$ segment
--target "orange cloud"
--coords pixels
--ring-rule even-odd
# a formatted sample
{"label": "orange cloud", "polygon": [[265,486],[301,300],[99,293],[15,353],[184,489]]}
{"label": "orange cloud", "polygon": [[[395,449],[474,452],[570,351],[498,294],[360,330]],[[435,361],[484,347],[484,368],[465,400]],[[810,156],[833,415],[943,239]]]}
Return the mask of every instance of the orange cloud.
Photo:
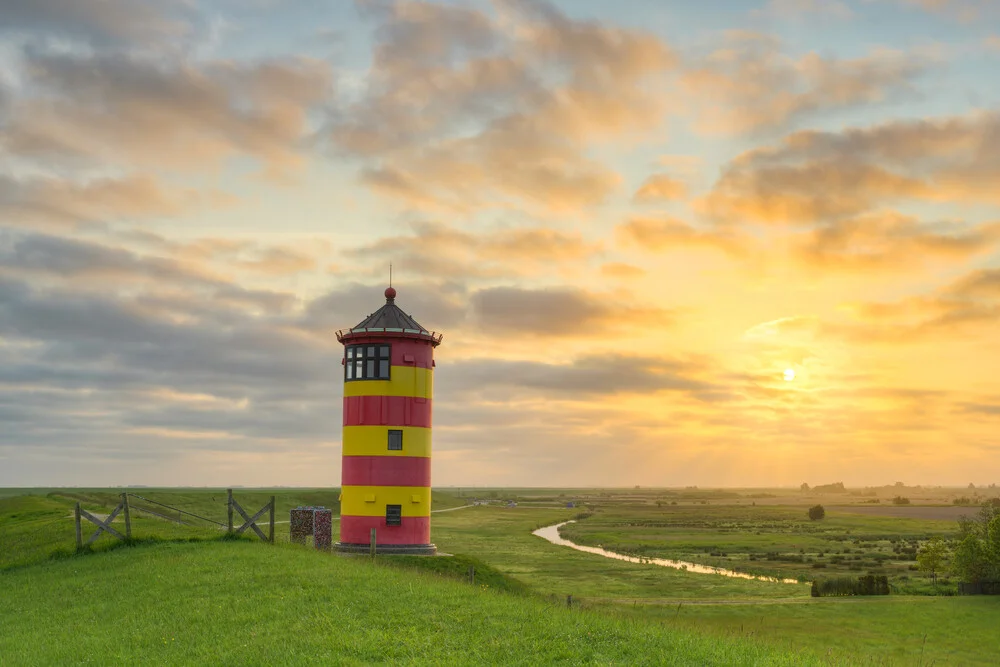
{"label": "orange cloud", "polygon": [[925,296],[912,297],[892,302],[872,302],[851,304],[850,308],[859,322],[852,324],[826,324],[823,329],[826,333],[862,343],[914,343],[961,333],[967,335],[992,331],[1000,320],[1000,269],[986,269],[973,272]]}
{"label": "orange cloud", "polygon": [[963,261],[976,254],[985,252],[1000,245],[1000,223],[969,225],[949,223],[933,224],[922,224],[916,218],[891,211],[866,214],[853,218],[838,220],[806,234],[804,239],[797,239],[794,249],[797,257],[806,267],[819,270],[892,269],[905,269],[916,270],[920,265],[936,259],[955,261]]}
{"label": "orange cloud", "polygon": [[907,200],[940,201],[969,200],[1000,204],[1000,193],[994,185],[1000,176],[1000,114],[993,112],[938,119],[892,122],[877,126],[840,132],[801,132],[790,135],[778,147],[753,149],[730,161],[712,191],[695,205],[701,213],[718,222],[750,221],[768,224],[805,225],[858,215],[877,207]]}
{"label": "orange cloud", "polygon": [[621,263],[607,263],[600,266],[600,271],[603,276],[610,278],[622,280],[628,280],[640,278],[648,274],[645,270],[629,264]]}
{"label": "orange cloud", "polygon": [[634,246],[655,252],[694,246],[703,246],[717,249],[735,255],[741,254],[743,244],[748,243],[750,239],[741,239],[732,232],[715,230],[707,231],[698,230],[684,222],[673,218],[644,218],[636,217],[615,227],[615,234],[621,244]]}
{"label": "orange cloud", "polygon": [[581,262],[596,256],[603,250],[601,244],[588,241],[579,233],[567,233],[540,227],[518,228],[503,228],[475,233],[440,223],[424,222],[411,225],[414,233],[381,239],[371,244],[346,251],[346,255],[369,264],[375,258],[393,262],[409,273],[438,277],[459,278],[485,277],[501,278],[513,275],[535,275],[556,269],[568,262]]}
{"label": "orange cloud", "polygon": [[639,328],[666,327],[673,322],[673,313],[661,308],[628,304],[613,295],[591,293],[573,288],[556,288],[528,289],[509,287],[497,287],[480,290],[473,295],[471,301],[476,323],[483,330],[497,336],[514,333],[520,336],[535,336],[581,338],[590,338]]}
{"label": "orange cloud", "polygon": [[684,199],[687,194],[687,189],[684,183],[665,174],[655,174],[647,178],[632,198],[638,202],[666,201]]}
{"label": "orange cloud", "polygon": [[696,126],[700,131],[711,133],[741,133],[763,128],[782,127],[805,115],[826,110],[873,104],[908,94],[913,82],[929,67],[925,57],[881,49],[863,58],[842,60],[809,53],[796,60],[781,53],[779,41],[770,36],[741,31],[730,31],[728,35],[728,44],[687,67],[680,80],[697,110]]}
{"label": "orange cloud", "polygon": [[[667,96],[648,83],[674,69],[677,59],[666,45],[649,33],[570,19],[547,5],[501,1],[496,17],[465,8],[417,3],[392,3],[375,12],[381,36],[364,98],[332,124],[329,135],[336,148],[364,158],[363,182],[413,207],[469,210],[485,206],[525,206],[537,213],[576,211],[599,204],[621,185],[618,173],[585,155],[590,145],[656,127],[667,109]],[[459,50],[468,55],[454,63],[441,56]]]}

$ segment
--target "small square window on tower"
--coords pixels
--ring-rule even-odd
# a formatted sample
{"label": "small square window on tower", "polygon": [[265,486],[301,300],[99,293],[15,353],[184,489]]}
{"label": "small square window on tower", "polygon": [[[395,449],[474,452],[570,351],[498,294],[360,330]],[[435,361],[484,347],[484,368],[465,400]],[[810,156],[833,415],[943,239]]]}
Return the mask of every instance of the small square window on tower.
{"label": "small square window on tower", "polygon": [[401,510],[401,505],[386,505],[386,526],[401,526],[402,513]]}
{"label": "small square window on tower", "polygon": [[401,451],[403,448],[403,431],[399,429],[390,429],[388,432],[388,450],[393,451]]}

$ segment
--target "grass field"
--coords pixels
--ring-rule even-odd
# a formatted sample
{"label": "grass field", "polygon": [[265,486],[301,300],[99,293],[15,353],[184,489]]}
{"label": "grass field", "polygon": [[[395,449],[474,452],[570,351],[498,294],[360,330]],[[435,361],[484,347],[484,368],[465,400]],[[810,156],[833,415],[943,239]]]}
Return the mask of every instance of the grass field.
{"label": "grass field", "polygon": [[12,665],[71,664],[94,661],[104,664],[519,664],[582,663],[720,665],[795,665],[822,664],[817,657],[742,639],[718,640],[686,627],[666,630],[659,624],[555,606],[537,598],[499,594],[477,587],[372,564],[362,558],[334,557],[299,547],[213,541],[196,544],[173,544],[121,549],[0,573],[1,656]]}
{"label": "grass field", "polygon": [[898,592],[929,593],[954,591],[956,585],[945,580],[935,589],[924,574],[915,571],[918,548],[931,537],[951,538],[958,532],[955,520],[906,518],[860,514],[852,507],[828,511],[824,520],[810,521],[804,507],[778,506],[713,505],[697,507],[665,505],[661,507],[637,504],[600,508],[587,520],[568,525],[561,530],[564,537],[580,544],[600,546],[616,552],[677,559],[758,574],[807,580],[820,576],[887,574]]}
{"label": "grass field", "polygon": [[[803,497],[796,506],[790,493],[773,498],[688,489],[676,504],[663,501],[662,490],[434,490],[434,509],[458,508],[476,499],[491,498],[497,503],[434,514],[432,539],[453,558],[379,558],[374,571],[365,559],[343,559],[293,545],[259,546],[252,542],[219,543],[219,527],[182,525],[138,514],[132,532],[140,539],[203,540],[200,544],[161,543],[117,550],[114,539],[102,536],[96,547],[109,553],[73,556],[73,504],[104,514],[118,501],[116,491],[53,489],[39,494],[0,498],[0,587],[24,593],[0,611],[28,610],[37,621],[48,595],[72,601],[58,616],[73,628],[70,609],[98,628],[116,614],[105,602],[88,602],[92,593],[122,602],[129,615],[121,641],[111,642],[102,629],[83,645],[116,662],[150,652],[156,663],[216,662],[217,644],[250,662],[278,661],[271,641],[301,663],[337,652],[343,662],[369,662],[382,650],[386,660],[426,662],[656,662],[666,649],[681,664],[808,664],[818,658],[825,664],[948,665],[995,665],[1000,654],[1000,599],[893,595],[886,598],[810,599],[808,586],[744,580],[616,561],[558,546],[530,534],[533,529],[588,514],[563,533],[569,538],[731,567],[750,564],[750,553],[787,553],[805,556],[865,555],[877,548],[955,531],[955,521],[861,514],[862,505],[842,505],[818,525],[805,518]],[[376,604],[368,593],[347,608],[338,578],[359,582],[370,576],[383,601],[398,599],[400,582],[422,582],[405,594],[442,602],[449,612],[426,620],[416,602],[396,620],[406,636],[393,649],[388,627],[363,606]],[[279,521],[287,521],[287,510],[302,503],[336,507],[337,489],[235,490],[236,497],[251,511],[276,494]],[[333,634],[334,616],[348,615],[350,624],[373,623],[379,629],[362,629],[371,651],[277,636],[303,631],[307,619]],[[139,495],[224,521],[225,490],[141,489]],[[268,613],[299,615],[299,620],[280,619],[275,628],[240,634],[233,626],[223,626],[224,636],[200,627],[215,597],[242,622],[255,624]],[[223,583],[191,587],[185,582],[162,611],[146,604],[125,604],[146,594],[171,596],[169,582],[207,581],[214,573]],[[158,646],[152,638],[197,624],[194,647],[189,637],[182,649]],[[499,613],[508,618],[477,621],[477,629],[452,628],[445,619]],[[488,651],[492,635],[521,635],[514,653]],[[0,656],[11,646],[40,636],[18,621],[12,640],[0,638]],[[65,647],[54,647],[35,662],[72,662]],[[195,600],[197,613],[171,626],[170,613],[180,614],[186,598]],[[123,583],[101,580],[100,569],[136,579]],[[603,638],[594,646],[573,638],[580,632]],[[603,643],[630,643],[633,633],[645,652]],[[440,640],[430,647],[418,637],[425,629]],[[287,522],[276,525],[278,542],[287,541]],[[807,564],[778,561],[785,574]],[[465,582],[470,564],[476,568],[476,588]],[[38,597],[28,601],[26,591],[43,580]],[[320,581],[323,590],[310,593],[308,581]],[[574,595],[574,610],[565,610],[565,595]],[[753,564],[769,571],[776,563],[765,560]],[[556,653],[538,645],[561,641]],[[364,575],[337,568],[370,568]],[[245,579],[253,585],[241,591],[237,582]],[[453,641],[476,644],[455,650]],[[501,506],[516,498],[518,507]]]}
{"label": "grass field", "polygon": [[877,598],[831,598],[809,599],[792,604],[703,604],[653,605],[632,609],[616,607],[612,611],[623,611],[648,620],[656,619],[671,627],[696,629],[723,637],[750,637],[778,647],[785,646],[837,657],[832,664],[839,664],[845,655],[879,664],[906,665],[995,665],[1000,661],[1000,601],[995,597],[936,597],[890,596]]}
{"label": "grass field", "polygon": [[493,507],[474,507],[468,509],[436,515],[433,521],[434,540],[439,547],[448,552],[469,554],[488,562],[503,572],[520,580],[542,594],[564,597],[568,595],[586,599],[679,598],[772,598],[805,597],[810,594],[806,585],[777,584],[718,576],[694,575],[676,570],[611,560],[557,546],[530,534],[536,528],[572,518],[578,510],[562,509],[508,509]]}

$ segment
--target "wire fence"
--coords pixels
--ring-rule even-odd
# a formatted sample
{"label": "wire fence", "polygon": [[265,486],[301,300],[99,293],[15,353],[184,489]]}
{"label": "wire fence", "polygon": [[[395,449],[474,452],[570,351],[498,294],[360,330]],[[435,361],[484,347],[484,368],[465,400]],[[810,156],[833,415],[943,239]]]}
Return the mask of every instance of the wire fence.
{"label": "wire fence", "polygon": [[[140,500],[175,512],[179,515],[183,515],[198,519],[215,525],[223,529],[228,529],[227,524],[163,503],[156,501],[134,493],[127,493],[130,499],[135,498]],[[172,517],[133,502],[129,505],[132,509],[144,512],[165,519],[186,525],[192,525],[182,520],[178,517]]]}

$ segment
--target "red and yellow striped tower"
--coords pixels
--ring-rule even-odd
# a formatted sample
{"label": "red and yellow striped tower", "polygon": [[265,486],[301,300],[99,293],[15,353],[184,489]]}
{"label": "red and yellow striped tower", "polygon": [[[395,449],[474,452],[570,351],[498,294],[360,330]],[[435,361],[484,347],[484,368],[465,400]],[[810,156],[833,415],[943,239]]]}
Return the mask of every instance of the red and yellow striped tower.
{"label": "red and yellow striped tower", "polygon": [[435,547],[430,540],[431,476],[431,421],[433,350],[442,340],[441,334],[429,332],[395,305],[396,291],[391,287],[385,290],[386,304],[355,327],[337,333],[337,338],[345,347],[341,513],[339,549],[343,551],[368,551],[370,544],[371,529],[375,528],[377,551],[385,553],[435,553]]}

